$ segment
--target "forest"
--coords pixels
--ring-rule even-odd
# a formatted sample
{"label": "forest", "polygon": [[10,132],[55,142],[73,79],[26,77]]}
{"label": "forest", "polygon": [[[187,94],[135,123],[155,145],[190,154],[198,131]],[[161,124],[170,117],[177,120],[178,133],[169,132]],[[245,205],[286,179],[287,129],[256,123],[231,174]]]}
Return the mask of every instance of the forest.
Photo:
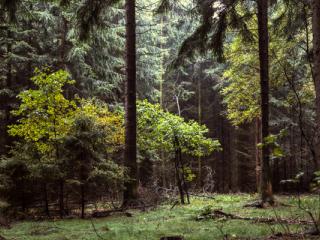
{"label": "forest", "polygon": [[0,240],[69,240],[73,239],[94,240],[210,240],[320,239],[320,0],[0,0]]}

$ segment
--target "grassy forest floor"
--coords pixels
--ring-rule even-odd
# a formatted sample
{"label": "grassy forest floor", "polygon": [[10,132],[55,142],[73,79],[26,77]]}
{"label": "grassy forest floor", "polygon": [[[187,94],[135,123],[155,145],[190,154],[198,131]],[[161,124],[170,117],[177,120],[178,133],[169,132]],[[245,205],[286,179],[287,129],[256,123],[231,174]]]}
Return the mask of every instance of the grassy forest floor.
{"label": "grassy forest floor", "polygon": [[[193,197],[190,205],[181,206],[177,205],[172,210],[172,204],[158,206],[155,210],[150,210],[145,212],[137,211],[128,211],[134,215],[131,217],[119,214],[104,218],[83,220],[79,219],[36,221],[25,221],[13,223],[10,229],[0,229],[0,233],[5,239],[28,240],[69,240],[73,239],[92,240],[96,239],[117,240],[158,240],[164,236],[183,236],[186,240],[231,239],[269,239],[281,232],[285,234],[303,232],[312,227],[312,225],[298,223],[302,220],[310,220],[306,212],[298,208],[298,198],[293,196],[277,196],[277,200],[283,204],[274,208],[261,209],[244,207],[244,205],[253,201],[258,197],[255,195],[241,194],[239,195],[216,195],[214,199]],[[199,220],[199,215],[218,209],[221,211],[243,217],[260,218],[285,219],[288,223],[260,223],[254,220],[240,220],[223,217],[217,217],[213,219],[203,219]],[[317,196],[306,195],[301,198],[302,204],[316,213],[319,209],[319,201]],[[280,237],[277,239],[311,239],[311,237],[300,237],[296,234],[290,238]],[[320,239],[320,237],[316,237],[313,239]]]}

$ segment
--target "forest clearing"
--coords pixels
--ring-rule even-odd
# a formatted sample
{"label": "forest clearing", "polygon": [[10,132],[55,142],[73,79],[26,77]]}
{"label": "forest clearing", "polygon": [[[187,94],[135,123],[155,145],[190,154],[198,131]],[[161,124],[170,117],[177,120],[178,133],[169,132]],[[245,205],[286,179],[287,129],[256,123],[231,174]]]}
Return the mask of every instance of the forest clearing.
{"label": "forest clearing", "polygon": [[320,239],[320,0],[0,0],[0,240],[44,239],[156,239],[160,240],[233,239]]}
{"label": "forest clearing", "polygon": [[[133,215],[129,217],[122,213],[117,213],[105,218],[96,218],[85,220],[80,220],[76,218],[64,220],[28,221],[13,223],[10,229],[2,230],[3,235],[8,239],[15,239],[34,240],[38,239],[53,240],[83,239],[84,240],[103,239],[118,240],[122,239],[135,240],[146,239],[151,240],[155,240],[165,236],[179,236],[185,239],[195,240],[218,239],[320,239],[315,236],[305,236],[304,233],[313,225],[307,213],[299,208],[297,198],[293,196],[277,196],[277,199],[282,202],[285,206],[263,209],[259,209],[244,207],[244,205],[255,200],[257,196],[253,195],[241,194],[237,195],[231,194],[229,195],[214,195],[215,199],[196,197],[192,198],[192,204],[183,206],[179,205],[172,208],[172,204],[166,204],[158,206],[154,209],[147,209],[146,211],[134,210],[128,210]],[[220,215],[208,217],[208,209],[221,211],[239,216],[254,218],[254,220],[245,220],[231,219],[225,216]],[[302,203],[304,207],[315,208],[318,203],[317,196],[302,196]],[[266,219],[275,221],[261,222]],[[288,220],[288,223],[281,222],[281,220]]]}

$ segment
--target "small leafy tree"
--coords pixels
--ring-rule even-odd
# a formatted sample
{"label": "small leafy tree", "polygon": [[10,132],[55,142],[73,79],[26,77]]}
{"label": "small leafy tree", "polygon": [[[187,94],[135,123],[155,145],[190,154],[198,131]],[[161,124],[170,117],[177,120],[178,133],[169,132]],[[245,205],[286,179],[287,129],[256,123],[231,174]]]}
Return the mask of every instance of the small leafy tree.
{"label": "small leafy tree", "polygon": [[204,136],[209,130],[203,125],[199,125],[197,122],[193,121],[186,122],[183,118],[165,111],[157,104],[152,104],[146,101],[140,101],[138,104],[138,130],[139,136],[138,140],[139,150],[163,149],[165,151],[173,157],[175,167],[175,171],[181,202],[183,205],[185,202],[185,195],[186,195],[188,203],[190,202],[187,186],[187,182],[193,179],[194,175],[188,167],[186,161],[183,160],[183,155],[198,157],[209,155],[212,151],[220,149],[220,143],[216,140],[210,139]]}
{"label": "small leafy tree", "polygon": [[[75,102],[65,98],[63,94],[63,87],[67,84],[72,84],[75,82],[69,78],[69,74],[65,71],[61,70],[54,72],[47,68],[42,71],[35,69],[35,76],[31,79],[36,88],[27,90],[20,93],[18,97],[21,103],[17,110],[12,111],[13,116],[20,117],[16,124],[9,126],[9,135],[20,137],[27,142],[34,143],[40,154],[42,161],[51,162],[59,166],[63,165],[60,155],[60,146],[62,140],[70,130],[76,108]],[[59,198],[60,212],[61,218],[64,214],[64,182],[65,172],[60,170],[64,169],[60,166],[56,178],[59,182]]]}
{"label": "small leafy tree", "polygon": [[82,115],[88,116],[94,120],[100,127],[105,133],[105,139],[107,152],[109,155],[114,154],[118,152],[123,149],[124,141],[124,119],[123,112],[119,111],[110,111],[106,104],[96,99],[82,99],[81,102],[80,107],[78,110],[77,116]]}
{"label": "small leafy tree", "polygon": [[80,186],[81,217],[84,218],[85,212],[85,205],[86,201],[85,196],[89,189],[98,189],[99,186],[110,187],[113,183],[119,186],[116,182],[125,180],[125,175],[124,168],[120,167],[112,158],[123,147],[124,139],[123,116],[120,114],[109,111],[107,105],[94,99],[88,100],[81,100],[80,106],[75,114],[74,121],[69,133],[64,140],[64,145],[66,165],[66,169],[68,169],[68,181]]}
{"label": "small leafy tree", "polygon": [[[117,164],[110,160],[106,160],[107,154],[107,136],[108,132],[102,131],[103,127],[95,118],[88,116],[80,112],[75,119],[74,123],[69,133],[64,142],[64,146],[66,162],[66,166],[68,170],[68,180],[76,185],[80,186],[81,217],[84,218],[85,214],[85,205],[86,201],[85,197],[89,190],[93,189],[97,189],[97,186],[106,186],[106,184],[116,180],[123,180],[123,171]],[[104,180],[99,182],[99,179],[103,179]]]}
{"label": "small leafy tree", "polygon": [[62,88],[67,84],[73,84],[74,80],[70,80],[69,75],[66,71],[62,70],[51,72],[49,68],[42,71],[36,68],[35,75],[31,80],[35,85],[37,89],[29,89],[20,93],[17,97],[22,101],[18,109],[12,111],[13,116],[19,117],[17,124],[9,126],[9,134],[12,136],[17,136],[31,142],[35,143],[39,151],[44,154],[56,154],[57,159],[59,154],[58,144],[70,129],[72,122],[72,117],[74,114],[76,107],[75,102],[69,100],[64,97]]}

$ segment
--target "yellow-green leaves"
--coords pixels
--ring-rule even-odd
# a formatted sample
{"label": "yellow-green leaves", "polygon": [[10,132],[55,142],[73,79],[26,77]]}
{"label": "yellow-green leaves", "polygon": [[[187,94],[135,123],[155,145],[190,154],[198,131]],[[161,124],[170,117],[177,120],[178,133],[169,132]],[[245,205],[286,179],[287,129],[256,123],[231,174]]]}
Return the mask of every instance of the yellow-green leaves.
{"label": "yellow-green leaves", "polygon": [[212,151],[220,149],[220,144],[217,140],[213,140],[205,136],[208,131],[207,126],[201,125],[194,121],[187,122],[181,117],[165,111],[157,104],[152,104],[146,101],[140,101],[138,104],[138,140],[139,148],[143,150],[162,149],[170,154],[176,150],[175,142],[175,138],[178,140],[182,153],[197,157],[205,156],[211,153]]}
{"label": "yellow-green leaves", "polygon": [[72,124],[74,112],[76,111],[76,106],[75,102],[69,100],[64,97],[62,87],[68,84],[73,84],[74,80],[70,80],[69,74],[65,71],[61,70],[52,73],[48,68],[42,71],[36,69],[35,73],[36,75],[31,79],[37,89],[31,89],[21,92],[17,97],[21,100],[21,104],[17,110],[12,111],[13,115],[20,118],[16,124],[9,126],[9,134],[13,136],[18,136],[30,142],[34,142],[41,153],[47,153],[52,151],[54,145],[67,134]]}
{"label": "yellow-green leaves", "polygon": [[110,111],[107,105],[101,102],[96,101],[92,99],[86,100],[82,99],[80,104],[81,106],[78,111],[77,115],[84,115],[93,119],[96,124],[100,127],[100,130],[105,132],[106,138],[106,144],[107,152],[110,153],[114,152],[122,148],[124,143],[124,121],[123,114]]}
{"label": "yellow-green leaves", "polygon": [[271,134],[267,137],[265,138],[263,143],[256,144],[258,148],[262,148],[265,145],[269,146],[269,147],[271,151],[271,158],[275,159],[277,158],[281,158],[285,156],[285,153],[279,142],[280,139],[287,135],[287,133],[286,129],[282,129],[278,134]]}
{"label": "yellow-green leaves", "polygon": [[221,90],[227,109],[227,117],[235,126],[245,122],[250,122],[257,117],[260,116],[260,105],[259,107],[260,99],[259,72],[259,65],[258,52],[255,45],[257,43],[244,43],[239,35],[233,41],[230,46],[227,47],[226,52],[229,62],[227,70],[224,72],[223,76],[225,79],[225,85]]}

